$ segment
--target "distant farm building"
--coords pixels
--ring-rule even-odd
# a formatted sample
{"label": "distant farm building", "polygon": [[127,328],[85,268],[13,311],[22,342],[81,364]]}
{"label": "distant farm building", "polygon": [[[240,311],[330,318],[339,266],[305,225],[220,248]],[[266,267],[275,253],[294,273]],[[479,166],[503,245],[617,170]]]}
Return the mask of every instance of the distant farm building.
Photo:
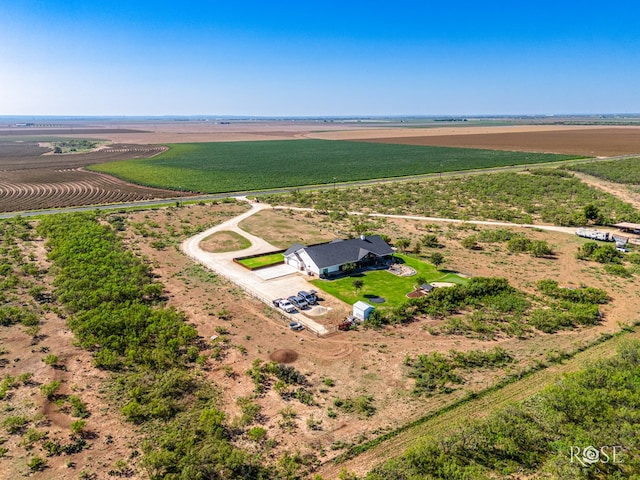
{"label": "distant farm building", "polygon": [[394,250],[378,235],[366,236],[362,235],[360,238],[345,240],[338,239],[328,243],[310,246],[306,246],[299,244],[294,245],[284,252],[285,263],[299,270],[305,271],[309,274],[316,274],[322,278],[341,272],[346,264],[354,264],[357,269],[375,265],[383,265],[389,263]]}
{"label": "distant farm building", "polygon": [[640,234],[640,224],[625,222],[621,222],[613,225],[612,226],[619,229],[623,232],[636,234]]}

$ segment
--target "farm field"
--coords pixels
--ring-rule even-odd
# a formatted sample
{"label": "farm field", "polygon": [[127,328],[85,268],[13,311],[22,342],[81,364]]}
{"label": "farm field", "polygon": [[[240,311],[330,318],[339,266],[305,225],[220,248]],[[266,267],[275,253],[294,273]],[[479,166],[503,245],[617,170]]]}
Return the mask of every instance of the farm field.
{"label": "farm field", "polygon": [[640,153],[640,127],[635,126],[631,127],[559,127],[555,128],[543,127],[520,128],[515,126],[500,128],[461,128],[439,134],[437,129],[422,130],[414,129],[313,133],[307,136],[314,138],[336,139],[393,144],[435,146],[518,151],[563,153],[589,156],[610,156],[636,154]]}
{"label": "farm field", "polygon": [[[580,142],[590,142],[589,132],[593,130],[595,136],[610,145],[626,145],[618,136],[624,134],[631,135],[636,127],[615,127],[535,124],[523,125],[521,120],[510,121],[501,120],[504,126],[497,126],[491,120],[452,124],[431,121],[411,122],[405,124],[381,121],[369,123],[348,122],[296,121],[233,122],[229,123],[152,121],[77,122],[45,128],[0,128],[0,165],[5,183],[0,188],[0,211],[13,211],[137,200],[175,196],[173,192],[134,186],[118,179],[99,178],[84,168],[90,164],[155,156],[163,149],[158,143],[195,142],[219,142],[268,140],[281,142],[312,138],[359,139],[376,141],[381,138],[397,139],[429,136],[447,139],[466,136],[478,139],[499,135],[529,135],[541,143],[533,150],[548,151],[545,134],[557,139],[558,143],[565,142],[564,152],[591,155],[591,150],[582,152],[578,147]],[[336,166],[335,174],[327,170],[323,175],[300,173],[301,169],[276,170],[276,174],[288,181],[274,183],[273,178],[267,179],[269,185],[284,183],[289,186],[319,182],[328,185],[345,181],[351,176],[352,167],[348,162]],[[52,154],[51,142],[69,139],[102,141],[108,140],[117,142],[92,152],[57,155]],[[427,166],[429,171],[446,171],[445,162]],[[410,158],[408,171],[391,172],[394,176],[415,173]],[[523,151],[530,146],[527,142],[515,144],[507,145]],[[174,190],[189,191],[184,182],[175,182]],[[365,170],[365,176],[369,177],[389,174]],[[500,140],[489,146],[493,149],[505,148]],[[262,148],[267,143],[262,141],[254,144],[254,148]],[[222,183],[229,181],[228,175],[223,171]],[[199,187],[206,188],[209,182],[200,182]],[[360,163],[369,163],[369,157]],[[567,122],[580,120],[562,119]],[[368,149],[374,144],[367,142]],[[532,119],[532,123],[543,121]],[[397,149],[398,145],[387,147]]]}
{"label": "farm field", "polygon": [[201,144],[173,144],[168,151],[152,159],[111,162],[90,166],[92,170],[113,175],[130,182],[160,188],[183,189],[196,192],[215,193],[268,189],[407,176],[411,175],[559,161],[579,157],[575,155],[564,155],[416,146],[315,140],[289,141],[211,143]]}
{"label": "farm field", "polygon": [[544,168],[518,173],[498,173],[471,175],[455,178],[434,178],[416,181],[399,182],[325,191],[298,191],[287,194],[267,195],[262,198],[269,203],[286,206],[311,207],[321,211],[344,212],[352,211],[405,215],[432,216],[465,220],[490,220],[520,223],[539,223],[571,226],[587,224],[583,208],[590,204],[595,206],[606,221],[637,221],[639,213],[633,207],[610,194],[585,184],[565,170]]}
{"label": "farm field", "polygon": [[3,174],[0,178],[0,212],[6,212],[72,206],[135,201],[176,196],[175,192],[129,184],[113,177],[84,170],[90,163],[117,159],[154,156],[163,151],[166,147],[150,145],[114,144],[89,153],[52,154],[53,148],[50,142],[60,138],[45,138],[46,142],[27,139],[19,142],[5,139],[0,142],[0,170]]}

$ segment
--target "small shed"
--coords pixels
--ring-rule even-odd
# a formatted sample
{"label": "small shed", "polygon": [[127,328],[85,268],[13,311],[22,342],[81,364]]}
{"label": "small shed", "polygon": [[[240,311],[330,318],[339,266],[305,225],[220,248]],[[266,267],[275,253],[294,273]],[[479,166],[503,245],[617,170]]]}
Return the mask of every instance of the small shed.
{"label": "small shed", "polygon": [[356,319],[363,320],[368,319],[371,313],[375,308],[371,305],[363,301],[357,301],[353,306],[353,315]]}

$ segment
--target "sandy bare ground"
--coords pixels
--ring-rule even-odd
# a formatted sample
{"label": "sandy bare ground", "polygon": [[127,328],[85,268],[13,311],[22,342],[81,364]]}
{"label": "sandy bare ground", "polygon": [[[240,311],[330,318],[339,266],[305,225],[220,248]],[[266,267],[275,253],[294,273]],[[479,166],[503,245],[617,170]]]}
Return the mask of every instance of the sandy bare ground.
{"label": "sandy bare ground", "polygon": [[534,132],[567,131],[595,128],[603,128],[601,127],[596,127],[565,125],[515,125],[511,126],[481,126],[459,127],[413,128],[372,128],[364,130],[346,129],[335,131],[310,132],[304,136],[310,138],[332,140],[368,140],[382,138],[397,138],[460,135],[477,135],[511,133]]}
{"label": "sandy bare ground", "polygon": [[373,131],[361,132],[340,132],[346,137],[341,139],[348,140],[421,146],[435,146],[546,153],[572,154],[590,157],[602,157],[635,154],[640,153],[640,127],[629,126],[613,127],[538,126],[534,127],[502,127],[443,129],[384,130],[379,132],[379,136],[375,137]]}

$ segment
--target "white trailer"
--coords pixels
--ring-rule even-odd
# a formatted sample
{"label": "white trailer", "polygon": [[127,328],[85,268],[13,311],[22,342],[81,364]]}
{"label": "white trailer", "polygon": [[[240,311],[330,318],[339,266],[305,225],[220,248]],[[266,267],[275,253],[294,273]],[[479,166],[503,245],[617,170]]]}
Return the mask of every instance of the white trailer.
{"label": "white trailer", "polygon": [[612,241],[609,233],[592,229],[578,228],[576,231],[576,235],[594,240],[605,241]]}

